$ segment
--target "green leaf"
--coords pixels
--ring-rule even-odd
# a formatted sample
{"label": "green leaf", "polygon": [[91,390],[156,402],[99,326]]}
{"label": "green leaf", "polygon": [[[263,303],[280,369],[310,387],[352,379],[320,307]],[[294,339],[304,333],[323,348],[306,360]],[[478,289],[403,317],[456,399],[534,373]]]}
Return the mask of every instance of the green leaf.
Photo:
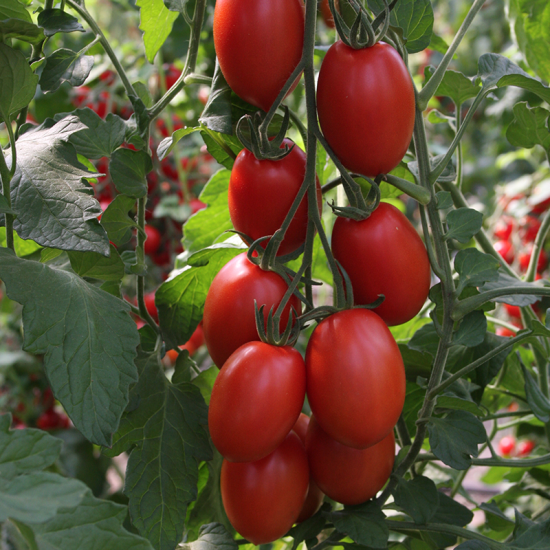
{"label": "green leaf", "polygon": [[446,464],[457,470],[463,470],[469,467],[471,463],[470,456],[478,457],[478,444],[484,443],[487,438],[483,424],[471,413],[464,411],[452,411],[444,418],[431,417],[428,425],[429,441],[433,453]]}
{"label": "green leaf", "polygon": [[441,191],[436,193],[437,209],[441,210],[445,210],[453,207],[453,202],[451,192]]}
{"label": "green leaf", "polygon": [[147,60],[152,64],[156,55],[170,34],[174,22],[178,16],[178,14],[167,9],[162,0],[137,0],[136,4],[140,9],[140,28],[144,33],[143,37]]}
{"label": "green leaf", "polygon": [[491,550],[491,547],[486,544],[485,542],[477,540],[470,540],[456,546],[455,550]]}
{"label": "green leaf", "polygon": [[69,257],[73,270],[82,277],[87,277],[107,281],[120,281],[124,275],[124,264],[116,248],[110,244],[110,256],[107,258],[97,253],[89,252],[69,252]]}
{"label": "green leaf", "polygon": [[457,292],[461,293],[464,288],[469,287],[477,287],[487,282],[493,282],[498,280],[499,276],[498,270],[500,266],[500,262],[492,256],[483,253],[474,248],[468,248],[458,252],[454,261],[454,267],[460,277]]}
{"label": "green leaf", "polygon": [[115,436],[113,447],[107,454],[114,455],[126,450],[130,452],[126,475],[125,492],[130,501],[129,506],[133,525],[159,550],[171,550],[181,541],[187,505],[197,497],[198,466],[201,460],[211,460],[212,454],[206,430],[207,420],[207,408],[198,388],[189,383],[171,384],[165,376],[158,353],[148,354],[140,351],[136,362],[139,372],[139,381],[131,390],[131,402],[140,404],[124,414],[119,430]]}
{"label": "green leaf", "polygon": [[11,479],[18,475],[44,469],[56,462],[61,450],[61,441],[41,430],[35,429],[9,430],[11,415],[1,415],[0,420],[0,478]]}
{"label": "green leaf", "polygon": [[21,238],[33,240],[42,246],[64,250],[93,251],[106,255],[109,249],[109,239],[96,218],[102,212],[98,202],[93,196],[93,190],[90,185],[83,183],[82,178],[91,176],[78,161],[74,147],[67,142],[72,134],[84,128],[81,122],[74,116],[68,116],[51,127],[39,127],[20,136],[17,142],[17,165],[12,184],[12,204],[18,215],[14,223],[14,228]]}
{"label": "green leaf", "polygon": [[[429,0],[400,0],[391,12],[390,24],[403,30],[403,40],[409,53],[417,53],[429,46],[432,35],[434,16],[431,4]],[[384,10],[384,3],[379,0],[368,0],[368,5],[376,15]]]}
{"label": "green leaf", "polygon": [[550,34],[548,22],[550,15],[550,7],[545,0],[511,0],[508,4],[509,10],[507,16],[514,31],[513,35],[528,64],[538,76],[546,82],[550,82]]}
{"label": "green leaf", "polygon": [[389,531],[385,521],[385,516],[380,507],[372,501],[370,501],[364,504],[356,506],[346,506],[343,510],[335,511],[326,514],[327,519],[332,522],[337,530],[346,534],[356,542],[361,545],[376,549],[385,549],[387,546]]}
{"label": "green leaf", "polygon": [[201,210],[189,218],[183,229],[183,245],[189,252],[194,252],[210,246],[221,236],[224,241],[232,235],[223,233],[233,227],[230,218],[228,206],[228,190],[230,174],[229,170],[222,169],[212,176],[201,193],[199,199],[209,206],[205,209]]}
{"label": "green leaf", "polygon": [[532,77],[511,61],[502,55],[492,53],[488,53],[481,56],[478,62],[478,77],[482,81],[484,92],[486,93],[497,88],[508,86],[516,86],[532,92],[545,101],[550,102],[550,88],[539,81]]}
{"label": "green leaf", "polygon": [[[15,251],[17,256],[22,257],[28,256],[41,249],[42,247],[33,241],[31,240],[24,240],[19,237],[16,232],[14,235],[14,243]],[[6,248],[6,231],[5,227],[0,227],[0,245]]]}
{"label": "green leaf", "polygon": [[19,1],[15,0],[0,0],[0,20],[9,19],[9,18],[18,19],[29,22],[32,22],[32,18],[27,10]]}
{"label": "green leaf", "polygon": [[435,514],[432,518],[432,523],[440,523],[453,525],[463,527],[469,524],[473,518],[473,513],[467,508],[442,492],[439,492],[439,506]]}
{"label": "green leaf", "polygon": [[[433,32],[430,41],[429,48],[443,54],[444,55],[447,51],[449,47],[443,38],[434,33]],[[456,53],[453,57],[453,59],[456,58]]]}
{"label": "green leaf", "polygon": [[550,518],[540,522],[535,522],[525,517],[516,510],[516,526],[514,532],[514,537],[512,541],[507,543],[507,547],[511,550],[521,549],[530,550],[538,549],[543,550],[550,547]]}
{"label": "green leaf", "polygon": [[154,102],[150,92],[148,88],[143,82],[137,81],[132,84],[138,96],[142,101],[144,105],[148,108],[152,107]]}
{"label": "green leaf", "polygon": [[201,373],[192,380],[193,385],[197,386],[201,392],[205,401],[208,406],[209,404],[211,395],[214,383],[218,373],[219,373],[219,369],[215,366],[213,366],[205,370],[201,371]]}
{"label": "green leaf", "polygon": [[527,285],[533,289],[533,294],[515,294],[496,298],[491,301],[502,302],[523,307],[537,302],[541,298],[536,293],[539,288],[540,290],[540,285],[536,283],[527,283],[509,275],[503,272],[499,272],[498,279],[487,282],[479,289],[482,292],[503,288],[518,286],[523,288]]}
{"label": "green leaf", "polygon": [[460,410],[467,411],[477,416],[484,416],[484,411],[471,400],[463,399],[458,397],[447,395],[441,395],[437,397],[437,407],[441,409],[445,409]]}
{"label": "green leaf", "polygon": [[80,86],[86,81],[93,66],[94,60],[93,56],[86,56],[68,49],[62,48],[46,57],[46,61],[39,82],[41,87],[44,92],[52,92],[57,90],[62,83],[68,82],[75,87]]}
{"label": "green leaf", "polygon": [[6,285],[8,296],[23,305],[24,349],[35,354],[45,354],[44,365],[55,396],[62,404],[75,425],[91,442],[110,446],[111,435],[117,428],[128,399],[129,386],[137,380],[137,370],[133,362],[139,340],[135,323],[128,314],[129,306],[124,302],[87,283],[75,274],[37,262],[19,259],[6,249],[0,249],[0,277]]}
{"label": "green leaf", "polygon": [[182,202],[178,195],[164,195],[155,207],[153,213],[153,218],[159,218],[168,217],[179,222],[184,222],[191,216],[192,212],[189,204]]}
{"label": "green leaf", "polygon": [[506,136],[510,144],[516,147],[531,148],[537,145],[541,145],[544,149],[547,155],[550,155],[550,130],[548,124],[550,112],[542,107],[529,108],[526,102],[520,102],[513,106],[514,119],[506,131]]}
{"label": "green leaf", "polygon": [[487,330],[487,320],[484,313],[476,310],[466,315],[461,322],[459,327],[454,336],[453,344],[458,345],[463,345],[469,347],[474,347],[479,345],[484,341]]}
{"label": "green leaf", "polygon": [[238,546],[231,535],[227,531],[223,524],[217,523],[209,523],[201,527],[198,540],[193,542],[180,545],[181,550],[237,550]]}
{"label": "green leaf", "polygon": [[237,137],[224,134],[216,133],[206,129],[201,129],[201,136],[209,152],[217,162],[229,170],[232,169],[235,159],[238,154],[243,147]]}
{"label": "green leaf", "polygon": [[326,524],[324,514],[331,509],[329,504],[325,503],[318,512],[309,518],[302,522],[297,524],[288,532],[288,536],[292,536],[294,539],[293,545],[291,550],[296,550],[300,544],[300,543],[306,541],[306,546],[310,547],[307,541],[314,540],[316,541],[319,534],[324,528]]}
{"label": "green leaf", "polygon": [[439,507],[439,495],[435,483],[430,479],[424,476],[418,476],[410,481],[406,481],[401,478],[398,479],[398,483],[393,493],[396,504],[404,510],[408,515],[412,517],[415,523],[420,524],[427,524],[435,514]]}
{"label": "green leaf", "polygon": [[215,68],[212,83],[210,95],[199,121],[210,130],[218,133],[232,135],[233,131],[232,116],[231,89],[227,83],[220,69],[218,60],[216,59]]}
{"label": "green leaf", "polygon": [[12,116],[28,105],[35,95],[36,89],[38,82],[38,78],[32,71],[24,55],[20,51],[15,50],[0,42],[0,122],[5,121],[7,119],[11,120]]}
{"label": "green leaf", "polygon": [[90,550],[100,549],[105,550],[153,550],[151,544],[146,540],[127,531],[123,526],[127,513],[127,507],[104,500],[96,499],[89,490],[77,507],[65,507],[58,511],[57,515],[48,521],[37,525],[29,524],[33,529],[39,550]]}
{"label": "green leaf", "polygon": [[196,131],[200,130],[200,127],[190,127],[177,130],[170,136],[162,140],[158,146],[156,153],[159,159],[159,160],[163,160],[172,150],[177,143],[184,137]]}
{"label": "green leaf", "polygon": [[109,167],[109,171],[114,184],[119,192],[135,198],[144,198],[147,194],[147,184],[146,175],[153,170],[151,157],[145,151],[136,151],[125,148],[119,148],[113,152]]}
{"label": "green leaf", "polygon": [[436,331],[433,323],[428,323],[417,330],[409,342],[408,347],[413,350],[430,353],[433,356],[435,356],[440,340],[440,338]]}
{"label": "green leaf", "polygon": [[243,244],[221,243],[207,248],[191,256],[188,261],[189,265],[173,273],[171,277],[160,286],[156,292],[155,299],[159,314],[160,325],[163,337],[172,348],[187,342],[202,319],[205,299],[210,286],[215,276],[226,263],[239,254],[246,248]]}
{"label": "green leaf", "polygon": [[43,28],[46,37],[50,37],[58,33],[85,32],[84,28],[77,19],[61,9],[54,8],[52,9],[47,9],[39,13],[37,21],[39,26]]}
{"label": "green leaf", "polygon": [[449,212],[446,219],[448,228],[445,238],[447,240],[452,238],[461,243],[467,243],[478,233],[482,226],[483,216],[479,211],[464,207]]}
{"label": "green leaf", "polygon": [[0,194],[0,213],[6,213],[16,215],[16,212],[10,207],[6,198],[4,195]]}
{"label": "green leaf", "polygon": [[418,384],[407,381],[405,402],[402,414],[410,434],[413,436],[417,429],[416,422],[420,410],[423,404],[426,392],[426,389],[420,387]]}
{"label": "green leaf", "polygon": [[531,374],[521,362],[521,367],[523,372],[525,383],[525,392],[528,403],[534,415],[542,422],[546,423],[550,421],[550,401],[542,392],[539,386]]}
{"label": "green leaf", "polygon": [[128,216],[128,212],[132,210],[136,204],[136,199],[125,195],[118,195],[109,205],[103,214],[101,220],[101,224],[107,232],[109,240],[117,246],[120,246],[128,242],[131,238],[133,233],[133,229],[138,227],[136,221]]}
{"label": "green leaf", "polygon": [[[0,12],[0,35],[4,40],[13,38],[27,42],[34,45],[38,44],[45,39],[43,30],[33,23],[25,20],[17,19],[5,19],[3,20]],[[1,13],[2,8],[0,5],[0,11]]]}
{"label": "green leaf", "polygon": [[[474,79],[470,79],[460,72],[452,70],[447,70],[437,90],[436,95],[440,95],[450,97],[456,105],[461,105],[467,100],[477,96],[481,89]],[[433,75],[433,68],[430,67],[431,71]]]}
{"label": "green leaf", "polygon": [[480,504],[479,508],[484,511],[486,519],[488,524],[493,530],[498,531],[502,531],[508,528],[514,522],[502,512],[494,501],[491,501]]}
{"label": "green leaf", "polygon": [[86,108],[74,110],[72,114],[76,116],[87,127],[72,134],[69,139],[70,143],[74,145],[78,153],[89,159],[98,159],[104,157],[111,157],[112,153],[124,142],[126,127],[124,121],[118,116],[112,113],[108,114],[105,120],[101,119],[95,112],[86,107]]}
{"label": "green leaf", "polygon": [[33,472],[10,479],[0,478],[0,523],[10,518],[23,522],[46,522],[54,516],[59,508],[74,507],[80,503],[88,489],[83,483],[77,480],[65,478],[57,474],[46,472]]}

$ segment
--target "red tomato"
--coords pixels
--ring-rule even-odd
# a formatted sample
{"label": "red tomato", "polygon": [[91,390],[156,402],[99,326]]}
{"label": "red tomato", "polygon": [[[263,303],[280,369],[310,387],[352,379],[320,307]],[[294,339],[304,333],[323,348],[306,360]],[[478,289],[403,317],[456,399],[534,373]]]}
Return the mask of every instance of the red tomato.
{"label": "red tomato", "polygon": [[[266,320],[271,307],[277,308],[288,288],[286,282],[276,273],[265,271],[248,261],[245,252],[235,257],[223,267],[213,280],[207,295],[204,308],[203,323],[205,341],[212,359],[217,366],[221,368],[229,356],[239,347],[248,342],[259,340],[255,322],[254,299],[259,307],[265,303],[264,316]],[[301,309],[299,299],[293,296],[285,308],[281,317],[281,328],[286,327],[292,305],[299,313]]]}
{"label": "red tomato", "polygon": [[[165,79],[165,84],[166,90],[170,89],[176,82],[180,76],[182,71],[172,64],[163,64],[163,68]],[[157,82],[160,88],[160,77]]]}
{"label": "red tomato", "polygon": [[[294,148],[287,156],[280,160],[257,160],[253,153],[244,148],[238,155],[231,172],[228,195],[229,212],[235,229],[248,235],[254,240],[264,236],[273,235],[281,226],[302,184],[306,169],[306,154],[289,139],[285,139],[283,144]],[[308,220],[308,197],[304,197],[287,231],[277,254],[283,255],[293,252],[305,242]],[[317,189],[319,208],[321,210],[321,190],[317,179]]]}
{"label": "red tomato", "polygon": [[528,456],[532,451],[535,447],[535,442],[532,440],[525,440],[518,443],[518,456]]}
{"label": "red tomato", "polygon": [[159,248],[161,244],[162,239],[160,231],[155,227],[151,225],[147,224],[143,227],[147,236],[144,245],[144,250],[145,254],[150,255],[155,254]]}
{"label": "red tomato", "polygon": [[324,431],[342,444],[361,449],[371,446],[385,438],[392,430],[400,415],[404,404],[406,382],[403,361],[398,347],[390,331],[379,316],[367,309],[352,309],[338,312],[323,320],[312,333],[306,351],[306,374],[308,399],[313,413]]}
{"label": "red tomato", "polygon": [[[321,14],[324,22],[327,27],[334,29],[335,25],[334,18],[330,9],[328,0],[321,0],[320,7]],[[338,0],[335,0],[335,6],[338,7]]]}
{"label": "red tomato", "polygon": [[[312,477],[310,472],[309,486],[307,496],[301,511],[295,523],[301,523],[316,513],[322,503],[324,498],[324,494],[320,489]],[[292,430],[298,435],[305,447],[307,432],[310,420],[310,417],[303,413],[301,413]]]}
{"label": "red tomato", "polygon": [[519,234],[521,239],[525,242],[534,242],[541,225],[541,221],[538,217],[531,215],[527,215],[522,218],[519,223]]}
{"label": "red tomato", "polygon": [[415,117],[415,102],[413,85],[406,66],[396,50],[387,44],[380,42],[369,48],[355,50],[338,40],[328,51],[322,63],[318,81],[317,104],[320,125],[329,145],[345,167],[354,172],[372,177],[389,172],[397,166],[407,151],[412,137]]}
{"label": "red tomato", "polygon": [[395,207],[387,203],[380,203],[379,207],[365,220],[357,221],[339,217],[335,223],[332,236],[332,249],[334,256],[346,271],[351,280],[355,303],[363,305],[374,302],[381,293],[385,296],[384,302],[374,310],[389,326],[399,325],[410,320],[419,312],[427,298],[430,287],[430,265],[426,249],[420,237],[408,219]]}
{"label": "red tomato", "polygon": [[504,216],[499,219],[495,225],[494,234],[497,239],[504,240],[509,240],[511,236],[515,223],[514,219],[509,216]]}
{"label": "red tomato", "polygon": [[207,205],[198,199],[192,199],[189,201],[189,205],[191,209],[192,214],[194,214],[199,211],[207,207]]}
{"label": "red tomato", "polygon": [[[518,261],[520,269],[523,272],[527,271],[528,266],[531,259],[533,247],[529,246],[527,250],[523,251],[518,254]],[[539,272],[543,271],[546,266],[548,262],[548,257],[545,251],[541,250],[538,260],[537,265],[537,271]]]}
{"label": "red tomato", "polygon": [[515,332],[505,327],[500,326],[496,328],[496,334],[497,336],[508,337],[513,337],[517,334]]}
{"label": "red tomato", "polygon": [[507,314],[511,317],[519,319],[521,319],[521,311],[519,306],[512,305],[504,303],[505,304],[503,304]]}
{"label": "red tomato", "polygon": [[304,361],[299,352],[291,347],[279,347],[260,342],[249,342],[236,350],[227,360],[217,377],[213,387],[209,409],[208,424],[213,443],[223,457],[232,462],[245,462],[259,460],[274,451],[286,437],[296,422],[304,402],[306,381]]}
{"label": "red tomato", "polygon": [[357,449],[343,445],[329,436],[321,427],[314,416],[310,420],[306,441],[306,448],[312,476],[325,494],[334,500],[346,505],[353,505],[361,503],[375,496],[378,491],[383,487],[391,474],[395,458],[395,442],[393,431],[378,443],[366,449]]}
{"label": "red tomato", "polygon": [[60,429],[65,429],[69,427],[69,420],[67,416],[63,413],[59,413],[52,408],[43,413],[39,416],[36,422],[36,426],[41,429],[46,431]]}
{"label": "red tomato", "polygon": [[505,436],[500,439],[498,446],[501,455],[506,457],[510,456],[514,453],[516,446],[516,440],[514,436]]}
{"label": "red tomato", "polygon": [[202,325],[202,321],[197,327],[189,339],[184,345],[180,346],[181,349],[187,349],[192,356],[204,343],[204,334]]}
{"label": "red tomato", "polygon": [[158,311],[156,307],[155,300],[155,292],[151,292],[144,295],[144,300],[146,308],[149,314],[153,319],[158,320]]}
{"label": "red tomato", "polygon": [[[304,36],[304,8],[302,0],[279,0],[275,2],[268,0],[216,0],[213,27],[214,43],[221,70],[228,84],[235,93],[249,103],[264,110],[268,111],[287,80],[301,59]],[[298,78],[293,87],[297,86]]]}
{"label": "red tomato", "polygon": [[292,430],[283,442],[273,453],[262,459],[254,462],[234,463],[223,460],[221,472],[221,491],[224,507],[231,524],[243,537],[257,545],[274,541],[284,535],[296,520],[305,500],[309,479],[309,470],[307,457],[302,442]]}
{"label": "red tomato", "polygon": [[509,264],[513,263],[515,254],[513,247],[510,241],[506,240],[498,240],[494,245],[495,250],[500,254],[505,261]]}

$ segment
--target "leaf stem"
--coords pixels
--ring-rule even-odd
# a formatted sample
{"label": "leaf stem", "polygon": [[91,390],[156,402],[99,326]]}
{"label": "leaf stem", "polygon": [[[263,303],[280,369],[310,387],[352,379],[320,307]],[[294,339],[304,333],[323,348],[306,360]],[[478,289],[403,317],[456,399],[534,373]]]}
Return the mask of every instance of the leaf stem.
{"label": "leaf stem", "polygon": [[535,279],[537,271],[537,264],[547,236],[550,230],[550,210],[545,215],[535,239],[529,264],[524,280],[527,282],[533,282]]}
{"label": "leaf stem", "polygon": [[[11,188],[12,172],[8,167],[2,150],[0,147],[0,176],[2,183],[2,191],[6,200],[10,209],[12,205],[11,196]],[[14,235],[13,224],[14,218],[13,214],[5,213],[6,239],[7,247],[14,251]],[[11,124],[8,119],[6,127],[11,128]],[[10,148],[15,149],[14,145]],[[10,138],[10,144],[11,142],[11,136]]]}
{"label": "leaf stem", "polygon": [[386,174],[382,179],[411,197],[421,204],[428,205],[432,198],[430,191],[423,187],[404,179],[391,174]]}

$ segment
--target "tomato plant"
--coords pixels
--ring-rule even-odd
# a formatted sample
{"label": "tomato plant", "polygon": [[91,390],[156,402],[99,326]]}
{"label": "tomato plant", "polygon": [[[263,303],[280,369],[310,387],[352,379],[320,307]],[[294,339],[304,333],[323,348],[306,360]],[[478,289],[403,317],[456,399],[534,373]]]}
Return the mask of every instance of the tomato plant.
{"label": "tomato plant", "polygon": [[221,472],[221,492],[225,509],[232,524],[242,536],[257,545],[275,540],[285,534],[296,520],[305,501],[309,480],[309,470],[307,458],[303,445],[297,435],[292,430],[278,448],[265,458],[254,462],[234,463],[224,460]]}
{"label": "tomato plant", "polygon": [[317,93],[317,106],[321,128],[329,144],[346,168],[360,174],[373,177],[393,170],[405,155],[411,140],[415,118],[415,108],[414,91],[410,75],[399,54],[388,44],[380,43],[365,49],[353,49],[339,40],[327,52],[320,69]]}
{"label": "tomato plant", "polygon": [[259,460],[274,451],[286,437],[298,419],[304,401],[306,384],[305,367],[302,357],[294,348],[273,346],[262,342],[250,342],[238,348],[226,361],[213,386],[209,409],[208,426],[213,443],[224,458],[232,462],[245,462]]}
{"label": "tomato plant", "polygon": [[213,28],[215,48],[222,72],[231,89],[240,97],[251,104],[268,111],[300,60],[303,45],[304,29],[304,10],[301,0],[284,0],[275,4],[267,0],[256,1],[242,0],[235,2],[228,0],[221,0],[216,3]]}

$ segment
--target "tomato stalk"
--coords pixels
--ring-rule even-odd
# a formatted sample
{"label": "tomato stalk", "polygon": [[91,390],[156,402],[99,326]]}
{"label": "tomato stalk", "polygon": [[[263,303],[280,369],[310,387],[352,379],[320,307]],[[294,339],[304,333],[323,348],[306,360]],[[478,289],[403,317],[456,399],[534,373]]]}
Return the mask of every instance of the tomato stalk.
{"label": "tomato stalk", "polygon": [[[0,176],[2,183],[2,191],[10,210],[12,205],[11,196],[11,181],[15,173],[17,158],[15,139],[10,119],[5,113],[1,113],[3,118],[6,122],[5,125],[9,133],[11,157],[11,168],[8,168],[2,149],[0,147]],[[4,215],[5,219],[6,235],[6,241],[7,247],[14,251],[14,232],[13,228],[14,214],[7,211]]]}
{"label": "tomato stalk", "polygon": [[423,187],[392,174],[385,174],[381,179],[389,183],[418,202],[423,205],[428,205],[432,197],[431,193]]}
{"label": "tomato stalk", "polygon": [[527,282],[534,282],[537,272],[537,265],[539,260],[540,254],[544,247],[544,243],[550,230],[550,211],[547,211],[544,217],[534,242],[530,260],[524,280]]}

